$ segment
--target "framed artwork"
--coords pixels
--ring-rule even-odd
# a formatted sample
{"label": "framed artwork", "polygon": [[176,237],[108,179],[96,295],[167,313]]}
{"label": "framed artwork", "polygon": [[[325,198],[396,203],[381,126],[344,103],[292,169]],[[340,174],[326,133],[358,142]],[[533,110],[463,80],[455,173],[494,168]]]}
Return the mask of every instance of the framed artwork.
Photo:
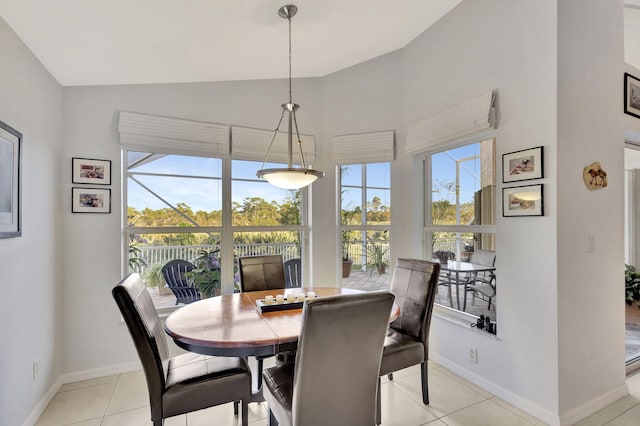
{"label": "framed artwork", "polygon": [[640,80],[637,78],[625,72],[624,87],[624,111],[625,113],[635,117],[640,118]]}
{"label": "framed artwork", "polygon": [[543,203],[543,185],[539,184],[535,185],[523,186],[507,188],[503,188],[503,217],[522,216],[544,216]]}
{"label": "framed artwork", "polygon": [[0,238],[21,237],[21,152],[22,134],[5,123],[0,120]]}
{"label": "framed artwork", "polygon": [[111,213],[111,189],[95,188],[88,188],[72,187],[72,213]]}
{"label": "framed artwork", "polygon": [[103,160],[79,158],[72,158],[72,183],[77,184],[111,185],[111,160]]}
{"label": "framed artwork", "polygon": [[542,178],[543,176],[543,146],[539,147],[503,154],[503,183]]}

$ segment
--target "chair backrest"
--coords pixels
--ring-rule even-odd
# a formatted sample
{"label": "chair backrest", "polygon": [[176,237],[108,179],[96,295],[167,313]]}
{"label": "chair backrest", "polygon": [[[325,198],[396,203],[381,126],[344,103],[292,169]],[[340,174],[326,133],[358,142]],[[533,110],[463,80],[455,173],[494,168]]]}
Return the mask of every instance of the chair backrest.
{"label": "chair backrest", "polygon": [[297,258],[298,259],[293,259],[287,260],[284,264],[285,280],[286,288],[297,288],[302,286],[302,278],[301,263],[301,259]]}
{"label": "chair backrest", "polygon": [[484,250],[475,250],[471,255],[469,261],[470,263],[489,266],[495,266],[496,255],[496,251]]}
{"label": "chair backrest", "polygon": [[138,273],[133,273],[124,278],[120,283],[113,288],[112,295],[123,317],[132,338],[145,373],[151,406],[152,418],[162,418],[162,395],[164,391],[166,375],[165,364],[169,357],[169,353],[164,331],[162,325],[152,301],[151,297],[142,281]]}
{"label": "chair backrest", "polygon": [[400,309],[399,317],[391,323],[390,327],[400,332],[420,339],[424,344],[426,352],[428,347],[428,337],[434,301],[437,291],[437,285],[441,264],[424,260],[399,258],[394,270],[389,290],[396,296],[396,302]]}
{"label": "chair backrest", "polygon": [[302,323],[295,364],[292,409],[293,426],[320,425],[374,425],[377,384],[385,336],[394,297],[388,292],[373,292],[321,298],[305,302],[302,317]]}
{"label": "chair backrest", "polygon": [[190,303],[200,299],[200,295],[196,288],[191,285],[189,280],[186,278],[185,273],[195,269],[195,265],[185,260],[179,259],[168,261],[162,268],[162,274],[168,286],[172,291],[176,297],[177,303]]}
{"label": "chair backrest", "polygon": [[239,260],[240,283],[241,291],[257,291],[275,289],[285,289],[285,279],[283,259],[281,255],[266,255],[264,256],[240,257]]}

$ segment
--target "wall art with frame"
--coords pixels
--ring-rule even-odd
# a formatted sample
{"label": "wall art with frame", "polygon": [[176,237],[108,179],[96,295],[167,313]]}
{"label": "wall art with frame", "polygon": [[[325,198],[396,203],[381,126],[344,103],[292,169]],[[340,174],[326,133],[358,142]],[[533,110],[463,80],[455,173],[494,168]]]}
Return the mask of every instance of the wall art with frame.
{"label": "wall art with frame", "polygon": [[543,178],[543,147],[541,146],[524,150],[503,154],[503,183]]}
{"label": "wall art with frame", "polygon": [[72,213],[111,213],[111,189],[95,188],[72,187]]}
{"label": "wall art with frame", "polygon": [[72,158],[72,183],[77,184],[110,185],[111,183],[111,160],[104,160],[80,158]]}
{"label": "wall art with frame", "polygon": [[526,216],[544,216],[544,211],[543,184],[503,188],[503,217]]}
{"label": "wall art with frame", "polygon": [[0,238],[21,237],[21,147],[23,135],[18,131],[0,120]]}
{"label": "wall art with frame", "polygon": [[640,118],[640,79],[637,78],[625,72],[624,77],[624,112],[629,115]]}

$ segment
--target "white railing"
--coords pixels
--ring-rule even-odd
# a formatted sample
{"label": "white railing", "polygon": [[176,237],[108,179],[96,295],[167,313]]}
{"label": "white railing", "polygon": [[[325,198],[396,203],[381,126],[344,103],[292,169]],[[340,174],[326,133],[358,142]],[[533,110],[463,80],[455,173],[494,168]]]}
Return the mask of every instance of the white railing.
{"label": "white railing", "polygon": [[[203,249],[210,250],[219,249],[219,246],[205,245],[192,245],[188,246],[137,246],[140,251],[140,257],[145,261],[146,265],[141,267],[139,272],[142,273],[149,267],[156,264],[163,264],[174,259],[183,259],[192,262],[199,256],[199,251]],[[298,244],[294,243],[261,243],[259,244],[238,244],[234,245],[234,255],[240,257],[246,256],[269,255],[282,255],[284,261],[294,258],[300,257]]]}

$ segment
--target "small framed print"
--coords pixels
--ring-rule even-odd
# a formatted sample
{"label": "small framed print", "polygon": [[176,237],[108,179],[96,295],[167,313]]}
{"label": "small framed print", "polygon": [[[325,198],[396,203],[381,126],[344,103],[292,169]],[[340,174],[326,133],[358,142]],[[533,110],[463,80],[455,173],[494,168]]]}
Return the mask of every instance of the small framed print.
{"label": "small framed print", "polygon": [[21,237],[21,146],[23,135],[19,132],[0,120],[0,238]]}
{"label": "small framed print", "polygon": [[543,146],[510,153],[503,154],[503,183],[542,178],[543,176]]}
{"label": "small framed print", "polygon": [[72,213],[111,213],[111,189],[95,188],[88,188],[72,187]]}
{"label": "small framed print", "polygon": [[111,160],[103,160],[79,158],[72,158],[72,183],[77,184],[111,185]]}
{"label": "small framed print", "polygon": [[640,118],[640,79],[637,78],[625,72],[624,87],[624,112],[628,114],[637,118]]}
{"label": "small framed print", "polygon": [[539,184],[535,185],[523,186],[507,188],[503,188],[503,217],[522,216],[544,216],[543,203],[543,185]]}

